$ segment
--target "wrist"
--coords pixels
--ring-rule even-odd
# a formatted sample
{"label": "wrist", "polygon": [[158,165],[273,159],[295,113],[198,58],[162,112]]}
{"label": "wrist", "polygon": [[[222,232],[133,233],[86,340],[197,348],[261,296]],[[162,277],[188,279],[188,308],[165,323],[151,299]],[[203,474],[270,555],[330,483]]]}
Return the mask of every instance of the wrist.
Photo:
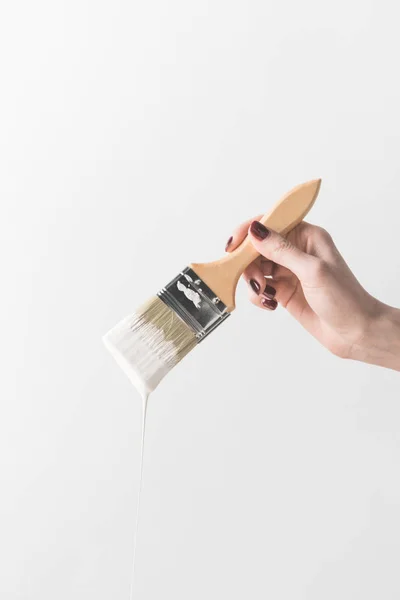
{"label": "wrist", "polygon": [[378,302],[374,316],[370,319],[367,327],[365,333],[357,344],[354,344],[351,358],[356,360],[400,371],[400,310]]}

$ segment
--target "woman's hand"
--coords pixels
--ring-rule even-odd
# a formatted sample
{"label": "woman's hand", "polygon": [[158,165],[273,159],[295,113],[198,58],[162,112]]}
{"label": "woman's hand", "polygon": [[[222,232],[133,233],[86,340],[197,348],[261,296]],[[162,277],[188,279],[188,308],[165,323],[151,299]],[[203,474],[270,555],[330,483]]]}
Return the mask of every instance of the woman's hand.
{"label": "woman's hand", "polygon": [[257,221],[249,221],[239,226],[227,243],[226,251],[231,252],[241,243],[247,234],[260,255],[245,271],[244,277],[249,286],[250,299],[255,305],[268,310],[274,310],[280,303],[308,331],[329,350],[338,356],[379,364],[400,370],[400,311],[387,306],[370,295],[361,285],[351,271],[337,249],[330,235],[323,229],[304,222],[299,225],[285,238],[267,228]]}

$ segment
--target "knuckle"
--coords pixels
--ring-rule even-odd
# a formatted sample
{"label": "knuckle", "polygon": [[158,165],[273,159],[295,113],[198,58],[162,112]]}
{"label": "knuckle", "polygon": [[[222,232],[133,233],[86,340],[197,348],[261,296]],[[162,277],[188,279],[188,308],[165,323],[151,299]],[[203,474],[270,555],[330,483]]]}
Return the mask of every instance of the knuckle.
{"label": "knuckle", "polygon": [[296,232],[298,239],[303,240],[305,240],[313,235],[314,230],[315,226],[307,222],[303,221],[297,225],[293,231]]}
{"label": "knuckle", "polygon": [[313,275],[315,279],[317,282],[321,282],[325,280],[329,273],[330,266],[323,260],[321,259],[317,259],[314,261],[313,268]]}
{"label": "knuckle", "polygon": [[325,229],[321,227],[316,227],[314,233],[316,241],[318,241],[327,245],[331,245],[333,242],[332,238],[329,232]]}
{"label": "knuckle", "polygon": [[348,351],[344,345],[342,344],[333,344],[328,347],[328,350],[335,356],[342,359],[345,359],[349,357]]}
{"label": "knuckle", "polygon": [[282,237],[277,240],[274,246],[274,247],[273,251],[274,255],[278,255],[282,253],[290,251],[293,247],[293,244],[286,238]]}

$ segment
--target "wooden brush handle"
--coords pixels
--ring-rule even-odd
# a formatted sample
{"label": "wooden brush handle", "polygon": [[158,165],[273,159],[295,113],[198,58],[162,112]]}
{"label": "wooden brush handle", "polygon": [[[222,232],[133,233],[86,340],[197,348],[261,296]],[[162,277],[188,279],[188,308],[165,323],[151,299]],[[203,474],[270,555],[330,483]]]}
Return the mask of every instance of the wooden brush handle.
{"label": "wooden brush handle", "polygon": [[[227,307],[227,311],[231,312],[235,307],[235,294],[238,281],[245,268],[258,257],[258,253],[247,236],[236,250],[217,261],[209,263],[191,264],[190,266],[195,272],[213,291]],[[283,235],[287,234],[291,230],[302,221],[313,205],[317,197],[322,180],[318,179],[307,182],[294,188],[283,197],[260,221],[269,228]]]}

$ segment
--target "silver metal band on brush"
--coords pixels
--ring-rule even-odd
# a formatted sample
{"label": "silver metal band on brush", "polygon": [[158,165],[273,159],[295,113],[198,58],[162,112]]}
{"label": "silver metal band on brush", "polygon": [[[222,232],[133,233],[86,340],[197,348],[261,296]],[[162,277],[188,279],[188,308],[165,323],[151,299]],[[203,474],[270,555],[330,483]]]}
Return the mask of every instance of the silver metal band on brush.
{"label": "silver metal band on brush", "polygon": [[159,298],[179,316],[194,332],[199,342],[200,342],[231,314],[226,311],[226,306],[213,292],[197,275],[191,268],[187,267],[182,271],[166,286],[157,294]]}

